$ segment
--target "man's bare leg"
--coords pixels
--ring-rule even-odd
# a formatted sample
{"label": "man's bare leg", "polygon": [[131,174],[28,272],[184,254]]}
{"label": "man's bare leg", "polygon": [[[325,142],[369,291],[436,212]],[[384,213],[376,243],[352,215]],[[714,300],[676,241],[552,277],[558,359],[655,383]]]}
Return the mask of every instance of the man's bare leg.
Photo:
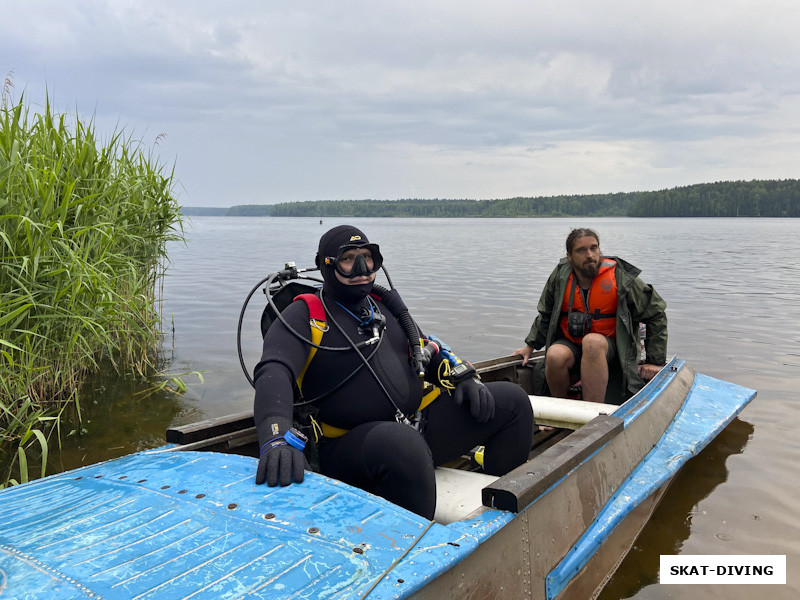
{"label": "man's bare leg", "polygon": [[561,344],[554,344],[547,350],[545,365],[545,374],[549,389],[552,396],[563,398],[567,397],[568,390],[571,383],[569,373],[570,369],[574,366],[575,359],[571,350],[567,347]]}
{"label": "man's bare leg", "polygon": [[605,401],[605,395],[609,376],[607,358],[608,342],[603,335],[590,333],[583,338],[582,343],[581,375],[583,400],[601,403]]}

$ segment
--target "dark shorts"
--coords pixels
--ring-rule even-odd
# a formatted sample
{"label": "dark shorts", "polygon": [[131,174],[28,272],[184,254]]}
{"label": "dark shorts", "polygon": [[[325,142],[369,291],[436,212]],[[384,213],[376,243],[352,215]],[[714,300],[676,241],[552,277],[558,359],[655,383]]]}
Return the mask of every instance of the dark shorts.
{"label": "dark shorts", "polygon": [[[579,373],[582,354],[582,346],[573,342],[567,338],[560,338],[553,342],[553,345],[558,344],[563,345],[570,349],[575,359],[575,364],[572,371]],[[610,366],[617,354],[616,340],[613,338],[606,338],[608,345],[606,357],[607,362]]]}

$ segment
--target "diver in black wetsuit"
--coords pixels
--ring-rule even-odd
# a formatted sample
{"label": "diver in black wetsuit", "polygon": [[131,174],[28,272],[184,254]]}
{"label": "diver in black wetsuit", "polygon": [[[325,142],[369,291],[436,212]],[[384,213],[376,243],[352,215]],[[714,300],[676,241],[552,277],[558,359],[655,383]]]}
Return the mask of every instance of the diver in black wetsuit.
{"label": "diver in black wetsuit", "polygon": [[[485,445],[485,472],[501,476],[526,460],[532,442],[533,418],[530,402],[523,388],[508,382],[481,383],[465,362],[465,377],[440,378],[442,362],[447,360],[447,351],[438,352],[428,365],[426,379],[441,386],[441,394],[415,417],[423,398],[423,384],[410,358],[409,338],[396,316],[407,310],[396,290],[384,291],[380,299],[369,296],[382,261],[378,245],[369,243],[365,235],[355,227],[344,225],[333,228],[321,237],[317,259],[324,281],[321,295],[328,328],[321,343],[326,347],[348,349],[340,351],[318,350],[304,372],[311,348],[277,320],[266,333],[261,361],[255,366],[255,416],[261,452],[255,483],[273,486],[303,482],[305,461],[302,437],[292,426],[298,376],[302,376],[302,399],[320,398],[313,403],[315,421],[325,426],[317,445],[321,473],[381,496],[432,520],[436,501],[434,467],[461,456],[477,445]],[[281,313],[289,326],[310,340],[311,332],[309,304],[296,300]]]}

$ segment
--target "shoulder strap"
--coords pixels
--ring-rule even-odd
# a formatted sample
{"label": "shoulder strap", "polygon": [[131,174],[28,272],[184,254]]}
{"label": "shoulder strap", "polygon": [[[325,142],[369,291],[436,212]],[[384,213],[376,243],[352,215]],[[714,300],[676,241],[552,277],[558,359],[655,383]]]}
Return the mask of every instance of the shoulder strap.
{"label": "shoulder strap", "polygon": [[293,301],[301,300],[305,302],[309,310],[310,317],[311,319],[320,321],[324,323],[326,321],[326,317],[323,305],[321,299],[316,294],[310,293],[307,293],[296,296]]}
{"label": "shoulder strap", "polygon": [[[572,312],[574,301],[575,292],[578,286],[576,277],[573,272],[570,276],[572,283],[568,303],[568,312]],[[587,303],[584,298],[584,311],[588,313],[588,308]]]}
{"label": "shoulder strap", "polygon": [[[311,341],[315,344],[319,345],[322,339],[323,335],[328,329],[324,308],[321,299],[315,294],[308,293],[296,296],[293,301],[301,300],[305,302],[308,308],[310,317]],[[317,352],[317,348],[313,346],[310,349],[309,355],[302,370],[297,379],[298,388],[302,390],[302,383],[304,376],[311,361]]]}

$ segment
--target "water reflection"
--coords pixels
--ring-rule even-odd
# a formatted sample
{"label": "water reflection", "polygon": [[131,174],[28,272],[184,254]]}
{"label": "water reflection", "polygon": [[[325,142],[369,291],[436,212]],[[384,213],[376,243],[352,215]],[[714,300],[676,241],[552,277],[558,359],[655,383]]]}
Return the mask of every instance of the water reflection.
{"label": "water reflection", "polygon": [[[168,390],[152,391],[159,381],[140,378],[118,376],[107,364],[102,370],[88,380],[82,390],[81,425],[74,419],[68,419],[62,423],[61,449],[53,447],[51,452],[53,457],[49,471],[53,473],[126,455],[135,452],[163,445],[166,428],[176,420],[195,421],[203,418],[190,393],[182,396]],[[54,439],[50,446],[57,445]]]}
{"label": "water reflection", "polygon": [[728,478],[728,470],[725,463],[730,456],[742,453],[754,430],[754,425],[737,418],[695,458],[687,462],[676,476],[650,520],[642,531],[633,547],[597,600],[616,600],[635,597],[648,598],[648,587],[658,583],[660,556],[678,554],[691,532],[692,520],[699,503]]}

